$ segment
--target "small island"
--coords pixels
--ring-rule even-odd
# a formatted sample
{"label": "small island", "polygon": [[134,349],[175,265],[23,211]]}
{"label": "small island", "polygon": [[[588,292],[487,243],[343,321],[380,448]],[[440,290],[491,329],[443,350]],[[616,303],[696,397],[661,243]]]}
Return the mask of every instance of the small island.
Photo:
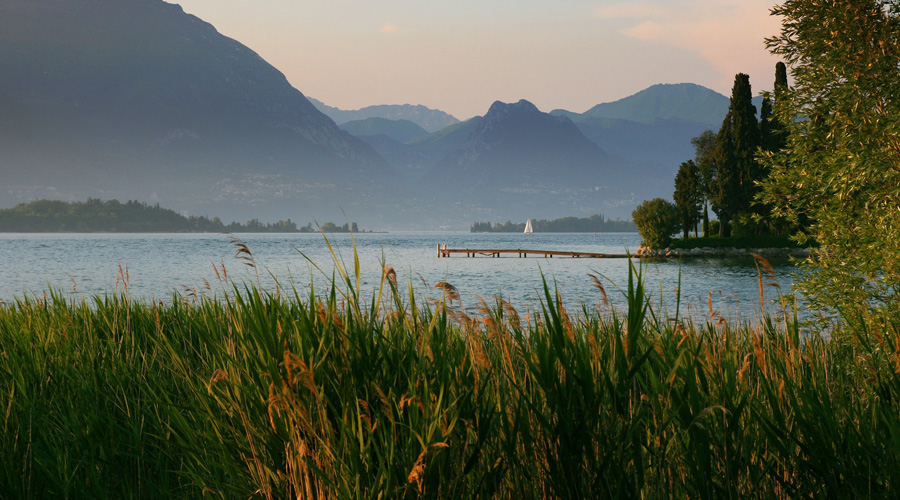
{"label": "small island", "polygon": [[[532,228],[535,233],[588,233],[611,232],[638,232],[637,226],[631,221],[614,220],[608,219],[599,213],[586,218],[567,217],[551,220],[542,220],[532,219]],[[486,232],[509,233],[520,233],[524,231],[526,223],[514,223],[509,220],[504,223],[474,222],[470,229],[471,233]]]}
{"label": "small island", "polygon": [[316,229],[311,222],[298,228],[297,224],[289,219],[267,224],[256,219],[251,219],[245,223],[233,222],[226,224],[216,217],[181,215],[173,210],[132,200],[124,203],[114,199],[106,201],[90,198],[85,202],[69,202],[54,200],[41,200],[20,204],[12,208],[0,210],[0,232],[22,233],[59,232],[142,233],[176,232],[181,233],[272,233],[325,232],[329,233],[358,232],[357,222],[346,223],[342,227],[328,221]]}

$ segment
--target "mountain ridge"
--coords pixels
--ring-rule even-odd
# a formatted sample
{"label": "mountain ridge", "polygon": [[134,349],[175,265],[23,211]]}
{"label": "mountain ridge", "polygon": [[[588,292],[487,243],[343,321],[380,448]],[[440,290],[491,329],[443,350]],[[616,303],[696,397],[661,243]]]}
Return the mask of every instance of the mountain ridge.
{"label": "mountain ridge", "polygon": [[587,138],[569,118],[542,112],[528,100],[521,100],[514,103],[494,102],[486,114],[474,124],[465,142],[456,150],[449,154],[426,174],[420,184],[422,191],[430,189],[432,198],[443,204],[463,204],[469,217],[493,217],[502,219],[520,216],[523,211],[546,214],[550,217],[573,215],[585,216],[598,212],[622,214],[622,206],[630,206],[641,193],[655,183],[646,181],[647,169],[607,153]]}
{"label": "mountain ridge", "polygon": [[393,120],[407,120],[415,123],[430,133],[436,132],[460,121],[455,117],[446,112],[421,105],[404,104],[398,105],[373,105],[354,110],[345,110],[330,106],[314,98],[308,98],[311,103],[320,111],[328,116],[339,125],[352,121],[362,120],[370,118],[381,118]]}
{"label": "mountain ridge", "polygon": [[[72,199],[101,196],[156,201],[193,212],[210,210],[230,217],[240,212],[283,214],[287,210],[316,209],[316,199],[336,211],[344,199],[350,204],[377,195],[349,196],[337,188],[318,189],[348,178],[386,178],[394,170],[367,144],[341,129],[287,82],[283,74],[246,46],[219,33],[213,26],[162,0],[29,0],[7,0],[0,5],[0,97],[32,122],[31,129],[0,138],[5,154],[0,163],[9,188],[0,194],[0,203],[8,204],[51,196]],[[364,190],[371,182],[359,182]]]}

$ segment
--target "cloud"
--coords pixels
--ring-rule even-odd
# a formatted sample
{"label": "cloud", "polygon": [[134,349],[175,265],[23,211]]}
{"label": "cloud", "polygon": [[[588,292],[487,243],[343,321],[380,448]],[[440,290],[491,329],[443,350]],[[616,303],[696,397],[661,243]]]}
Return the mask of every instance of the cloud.
{"label": "cloud", "polygon": [[655,21],[646,21],[629,29],[623,30],[622,33],[632,38],[648,41],[657,41],[664,37],[666,31],[666,27],[661,25]]}
{"label": "cloud", "polygon": [[399,32],[399,28],[397,26],[390,24],[384,24],[379,30],[380,33],[389,34],[395,34]]}
{"label": "cloud", "polygon": [[644,42],[672,46],[695,53],[722,74],[724,84],[730,84],[735,73],[761,71],[767,67],[774,68],[774,58],[764,49],[764,39],[777,33],[779,29],[779,20],[768,13],[773,0],[685,0],[678,3],[677,8],[646,3],[626,3],[607,6],[595,9],[594,16],[617,24],[621,34]]}
{"label": "cloud", "polygon": [[626,4],[611,5],[598,8],[594,10],[594,15],[601,19],[616,19],[639,18],[658,17],[665,16],[670,10],[663,6],[644,3],[628,3]]}

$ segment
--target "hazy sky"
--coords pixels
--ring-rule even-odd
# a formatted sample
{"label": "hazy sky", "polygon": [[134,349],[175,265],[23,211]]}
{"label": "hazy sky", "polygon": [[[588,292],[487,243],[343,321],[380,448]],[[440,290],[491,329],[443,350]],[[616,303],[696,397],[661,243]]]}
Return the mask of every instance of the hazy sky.
{"label": "hazy sky", "polygon": [[695,82],[729,96],[735,73],[749,73],[754,92],[771,89],[777,60],[766,51],[763,39],[777,33],[780,22],[768,13],[777,0],[657,0],[630,2],[622,0],[376,0],[168,0],[214,25],[221,33],[244,43],[285,74],[289,81],[306,95],[345,110],[377,104],[420,104],[448,112],[461,119],[484,114],[492,102],[528,99],[544,111],[562,108],[577,112],[633,94],[655,83]]}

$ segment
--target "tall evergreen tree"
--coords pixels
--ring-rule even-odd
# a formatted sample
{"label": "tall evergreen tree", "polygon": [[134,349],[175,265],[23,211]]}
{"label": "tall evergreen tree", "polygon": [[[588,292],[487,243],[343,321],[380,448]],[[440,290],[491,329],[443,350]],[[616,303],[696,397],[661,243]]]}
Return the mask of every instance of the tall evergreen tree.
{"label": "tall evergreen tree", "polygon": [[[777,101],[783,98],[787,83],[786,67],[782,61],[776,64],[775,74],[774,92],[764,97],[760,114],[760,148],[764,154],[780,151],[786,147],[787,141],[787,133],[783,125],[773,111],[773,97]],[[760,223],[779,233],[785,232],[787,224],[783,219],[776,220],[773,215],[772,205],[760,199],[758,190],[753,212],[756,220]],[[765,162],[759,162],[760,168],[760,178],[755,181],[762,183],[768,175],[770,170]]]}
{"label": "tall evergreen tree", "polygon": [[739,72],[735,77],[728,113],[717,136],[717,156],[716,189],[713,204],[720,221],[720,236],[730,236],[730,225],[734,218],[741,214],[748,215],[758,188],[755,182],[762,179],[762,171],[755,157],[760,141],[759,125],[756,116],[756,109],[752,102],[752,92],[748,75]]}
{"label": "tall evergreen tree", "polygon": [[711,130],[706,130],[698,136],[690,140],[694,147],[695,155],[694,161],[698,168],[700,189],[704,198],[703,205],[703,237],[709,236],[709,227],[708,204],[713,199],[715,191],[714,187],[715,183],[716,165],[716,133]]}
{"label": "tall evergreen tree", "polygon": [[675,178],[675,191],[673,197],[679,212],[679,217],[685,239],[688,238],[691,227],[697,236],[697,224],[700,219],[704,198],[701,188],[699,169],[696,163],[692,160],[688,160],[680,165]]}
{"label": "tall evergreen tree", "polygon": [[732,219],[737,213],[740,207],[739,197],[740,185],[740,173],[738,169],[733,138],[732,121],[727,117],[717,135],[716,146],[716,172],[713,190],[713,196],[710,201],[713,209],[719,219],[719,237],[725,237],[730,236],[730,227]]}

